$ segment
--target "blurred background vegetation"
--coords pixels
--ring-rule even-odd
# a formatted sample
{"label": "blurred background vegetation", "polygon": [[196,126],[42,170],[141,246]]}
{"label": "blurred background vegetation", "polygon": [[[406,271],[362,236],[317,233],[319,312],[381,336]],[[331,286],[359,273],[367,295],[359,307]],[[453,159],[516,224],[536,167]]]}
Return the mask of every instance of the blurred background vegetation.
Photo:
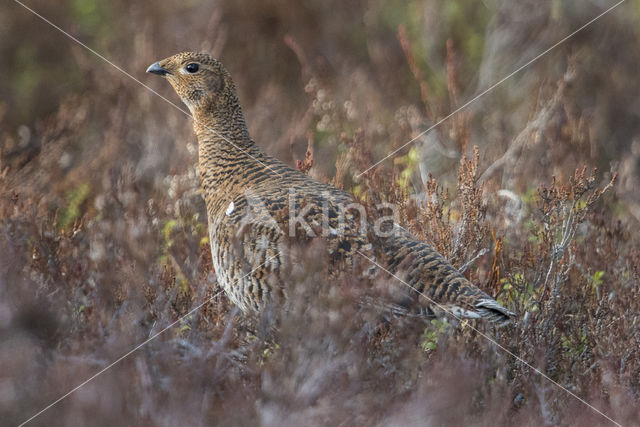
{"label": "blurred background vegetation", "polygon": [[[397,1],[212,1],[202,0],[151,2],[63,0],[54,3],[35,0],[24,3],[171,101],[179,103],[168,84],[144,73],[150,63],[183,50],[203,50],[219,57],[234,77],[252,136],[263,149],[292,165],[313,147],[312,177],[339,185],[363,199],[378,197],[403,204],[402,221],[422,238],[434,244],[460,267],[486,249],[466,275],[518,312],[518,324],[491,333],[501,343],[623,424],[637,424],[640,393],[639,320],[640,210],[640,0],[629,0],[379,165],[363,179],[358,174],[609,7],[614,1]],[[0,4],[0,54],[3,60],[0,98],[0,410],[2,419],[18,423],[217,292],[208,254],[204,206],[198,191],[196,142],[188,117],[15,2]],[[579,421],[601,424],[607,421],[474,334],[441,320],[419,326],[416,335],[395,327],[355,349],[349,334],[358,330],[284,328],[277,345],[253,338],[220,294],[195,315],[34,421],[43,425],[128,423],[145,425],[322,423],[439,424],[571,424]],[[470,175],[458,169],[462,159],[472,157],[478,146],[477,170]],[[340,357],[320,344],[328,334],[340,344]],[[579,218],[566,245],[560,244],[571,214]],[[603,196],[589,199],[618,173],[617,181]],[[481,198],[466,197],[468,186],[479,186]],[[579,176],[584,166],[598,172]]]}

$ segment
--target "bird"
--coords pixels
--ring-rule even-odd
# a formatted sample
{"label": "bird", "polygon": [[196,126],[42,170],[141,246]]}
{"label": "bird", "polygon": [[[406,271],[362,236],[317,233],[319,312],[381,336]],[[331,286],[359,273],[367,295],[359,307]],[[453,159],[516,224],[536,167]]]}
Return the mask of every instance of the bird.
{"label": "bird", "polygon": [[318,181],[264,152],[251,138],[232,78],[220,61],[205,53],[182,52],[153,63],[146,71],[165,78],[189,110],[198,142],[198,164],[203,194],[206,206],[212,263],[216,278],[231,302],[246,314],[258,314],[269,307],[286,308],[290,302],[287,295],[290,277],[287,272],[292,259],[291,237],[299,236],[321,239],[325,244],[327,270],[333,274],[356,264],[370,266],[365,271],[374,274],[386,273],[390,280],[398,280],[396,299],[389,305],[422,313],[436,313],[447,312],[459,319],[482,319],[500,324],[509,323],[514,314],[469,281],[443,256],[427,243],[419,240],[393,220],[372,233],[371,221],[362,221],[363,212],[345,211],[345,207],[356,203],[350,194],[333,186]]}

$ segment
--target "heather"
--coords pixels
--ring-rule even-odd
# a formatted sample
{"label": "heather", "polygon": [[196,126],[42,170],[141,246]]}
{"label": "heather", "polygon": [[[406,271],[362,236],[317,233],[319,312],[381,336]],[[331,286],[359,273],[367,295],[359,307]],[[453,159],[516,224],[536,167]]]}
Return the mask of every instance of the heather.
{"label": "heather", "polygon": [[407,2],[165,2],[153,5],[79,0],[54,3],[35,1],[27,4],[172,102],[180,102],[167,85],[143,73],[148,64],[182,50],[205,50],[219,58],[234,76],[252,137],[264,150],[320,180],[347,190],[368,207],[393,202],[400,223],[442,253],[473,282],[516,314],[513,324],[498,328],[478,322],[462,323],[446,315],[430,320],[376,316],[375,307],[358,308],[350,278],[329,282],[317,262],[319,247],[300,245],[303,268],[291,273],[299,284],[299,308],[285,315],[277,335],[263,330],[264,319],[246,319],[225,299],[212,272],[204,203],[198,186],[197,145],[188,116],[11,1],[0,6],[3,36],[0,47],[5,66],[0,90],[0,418],[9,424],[19,424],[149,338],[153,339],[31,422],[37,425],[249,425],[351,424],[412,425],[609,424],[605,418],[523,363],[522,359],[623,425],[637,424],[640,393],[639,320],[640,123],[638,119],[638,4],[626,2],[408,145],[403,145],[601,12],[608,4],[411,1]]}

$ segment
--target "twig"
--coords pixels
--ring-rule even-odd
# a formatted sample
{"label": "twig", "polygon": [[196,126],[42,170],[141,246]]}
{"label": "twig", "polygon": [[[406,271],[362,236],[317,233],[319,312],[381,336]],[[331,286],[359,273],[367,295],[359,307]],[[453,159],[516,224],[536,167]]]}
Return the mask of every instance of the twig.
{"label": "twig", "polygon": [[522,149],[533,134],[539,133],[549,122],[553,113],[559,104],[564,92],[566,82],[571,80],[573,76],[572,70],[565,73],[564,79],[560,81],[558,88],[553,96],[542,108],[531,121],[528,122],[526,126],[515,138],[512,143],[504,154],[490,165],[480,176],[480,180],[485,180],[495,173],[499,169],[508,164],[514,164]]}
{"label": "twig", "polygon": [[488,248],[483,248],[470,260],[465,263],[459,270],[462,274],[463,273],[479,258],[484,255],[488,252]]}
{"label": "twig", "polygon": [[405,56],[410,69],[415,79],[419,83],[421,94],[421,99],[425,108],[426,117],[431,120],[435,119],[429,104],[429,88],[427,83],[423,76],[411,49],[411,45],[405,29],[404,25],[400,25],[398,28],[397,36]]}

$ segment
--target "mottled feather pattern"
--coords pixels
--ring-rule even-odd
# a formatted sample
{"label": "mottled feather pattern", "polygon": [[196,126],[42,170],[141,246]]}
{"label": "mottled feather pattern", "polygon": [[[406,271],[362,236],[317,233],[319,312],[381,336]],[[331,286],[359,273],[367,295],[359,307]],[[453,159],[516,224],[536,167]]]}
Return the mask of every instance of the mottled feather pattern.
{"label": "mottled feather pattern", "polygon": [[[193,114],[195,131],[199,142],[199,166],[207,209],[213,265],[219,282],[233,303],[245,312],[259,313],[267,307],[287,307],[287,278],[283,276],[289,262],[295,262],[297,254],[291,252],[288,238],[293,234],[308,239],[318,235],[326,244],[328,274],[336,274],[358,264],[369,268],[379,260],[385,270],[403,281],[405,285],[397,283],[397,298],[388,304],[394,312],[421,313],[446,310],[459,317],[482,318],[492,321],[506,322],[512,314],[462,276],[447,260],[429,245],[420,241],[396,224],[392,224],[389,235],[374,235],[370,221],[365,223],[364,233],[359,215],[345,214],[341,207],[355,202],[349,194],[334,187],[314,180],[308,176],[265,154],[250,138],[232,79],[221,63],[205,54],[187,53],[175,55],[152,65],[147,71],[165,76]],[[398,280],[386,275],[390,281]]]}

